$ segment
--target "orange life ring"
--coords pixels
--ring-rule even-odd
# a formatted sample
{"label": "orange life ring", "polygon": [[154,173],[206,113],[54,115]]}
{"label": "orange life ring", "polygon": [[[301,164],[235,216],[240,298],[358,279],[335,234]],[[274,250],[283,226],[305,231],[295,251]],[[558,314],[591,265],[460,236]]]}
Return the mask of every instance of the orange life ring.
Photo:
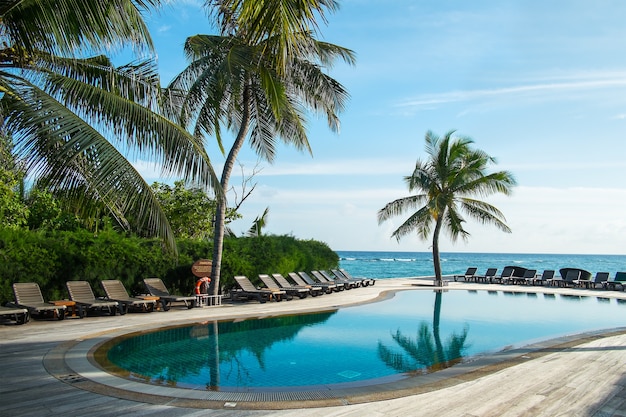
{"label": "orange life ring", "polygon": [[198,279],[196,283],[195,290],[195,294],[199,295],[200,293],[201,295],[201,288],[204,283],[205,283],[208,285],[211,281],[212,280],[208,277],[203,277],[199,279]]}

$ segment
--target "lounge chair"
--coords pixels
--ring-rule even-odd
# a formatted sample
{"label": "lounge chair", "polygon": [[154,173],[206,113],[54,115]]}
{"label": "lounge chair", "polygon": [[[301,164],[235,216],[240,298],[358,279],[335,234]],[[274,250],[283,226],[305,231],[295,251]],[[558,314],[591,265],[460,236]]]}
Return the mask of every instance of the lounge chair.
{"label": "lounge chair", "polygon": [[497,272],[497,268],[488,268],[485,274],[485,275],[475,277],[476,281],[482,281],[486,283],[488,282],[491,283],[493,282],[493,278],[495,277]]}
{"label": "lounge chair", "polygon": [[531,284],[537,277],[537,270],[533,269],[526,269],[524,272],[523,276],[519,277],[513,277],[514,282],[518,284],[527,285]]}
{"label": "lounge chair", "polygon": [[248,300],[252,298],[257,299],[260,303],[264,303],[273,299],[276,301],[282,301],[283,296],[287,293],[283,290],[258,289],[246,276],[235,276],[234,278],[240,288],[240,289],[231,292],[231,297],[234,300],[244,299]]}
{"label": "lounge chair", "polygon": [[600,288],[606,288],[606,281],[607,283],[609,277],[609,273],[607,272],[597,272],[596,275],[593,280],[589,280],[587,284],[587,288],[597,288],[598,284],[602,287]]}
{"label": "lounge chair", "polygon": [[51,313],[59,320],[65,319],[66,305],[55,305],[45,302],[39,286],[37,283],[13,283],[13,289],[15,300],[15,307],[27,309],[31,316],[35,314],[40,315]]}
{"label": "lounge chair", "polygon": [[504,283],[506,284],[511,278],[514,271],[513,267],[508,266],[506,267],[505,267],[500,275],[494,275],[492,278],[492,282]]}
{"label": "lounge chair", "polygon": [[[350,280],[351,279],[360,279],[362,280],[362,284],[363,286],[374,285],[376,280],[372,278],[356,278],[351,275],[348,271],[342,268],[338,270],[341,275],[342,273],[344,277]],[[335,273],[335,270],[332,270],[333,273]],[[340,275],[334,274],[338,276]]]}
{"label": "lounge chair", "polygon": [[464,275],[454,275],[454,278],[453,276],[455,282],[460,278],[462,278],[467,282],[474,279],[477,268],[475,267],[471,267],[466,270],[466,271]]}
{"label": "lounge chair", "polygon": [[[328,295],[334,291],[336,292],[340,291],[337,283],[319,282],[314,281],[306,272],[299,272],[297,273],[304,282],[309,285],[322,287]],[[343,289],[343,286],[340,287]]]}
{"label": "lounge chair", "polygon": [[621,286],[622,291],[626,285],[626,272],[617,272],[615,276],[612,280],[607,280],[606,283],[607,288],[610,289],[614,290],[618,289],[617,286]]}
{"label": "lounge chair", "polygon": [[342,291],[348,289],[348,290],[352,288],[352,286],[348,284],[343,283],[332,280],[328,280],[317,271],[311,271],[311,275],[313,275],[313,279],[320,283],[321,284],[335,284],[336,286],[336,291]]}
{"label": "lounge chair", "polygon": [[277,283],[281,289],[287,290],[288,289],[292,289],[305,290],[305,296],[299,298],[304,298],[310,294],[310,295],[314,297],[323,294],[321,287],[314,289],[310,286],[304,285],[295,285],[289,282],[283,275],[278,273],[271,274],[273,278]]}
{"label": "lounge chair", "polygon": [[554,280],[555,270],[544,270],[542,274],[538,276],[531,282],[532,284],[533,285],[552,286]]}
{"label": "lounge chair", "polygon": [[329,291],[333,291],[327,289],[320,285],[315,284],[311,285],[305,282],[298,274],[294,272],[290,272],[288,275],[293,281],[297,285],[305,287],[311,289],[311,294],[322,295],[325,293],[329,293]]}
{"label": "lounge chair", "polygon": [[160,278],[147,278],[143,280],[147,292],[152,296],[159,297],[159,300],[164,311],[168,311],[170,308],[172,303],[181,302],[189,309],[193,308],[196,303],[196,296],[182,296],[170,294],[166,286]]}
{"label": "lounge chair", "polygon": [[295,295],[301,299],[307,297],[310,292],[307,288],[296,288],[292,286],[283,286],[278,283],[273,277],[267,274],[259,274],[259,279],[262,281],[266,288],[273,290],[281,290],[285,291],[287,300],[291,300]]}
{"label": "lounge chair", "polygon": [[11,320],[13,320],[19,325],[27,323],[30,319],[30,315],[27,309],[18,307],[0,306],[0,317]]}
{"label": "lounge chair", "polygon": [[118,280],[103,280],[101,283],[103,289],[106,294],[107,299],[118,302],[123,307],[120,310],[121,314],[125,314],[132,309],[137,309],[146,312],[151,312],[155,310],[156,300],[153,300],[130,297],[122,282]]}
{"label": "lounge chair", "polygon": [[363,283],[363,281],[359,279],[349,279],[344,277],[342,273],[341,275],[330,274],[326,271],[317,271],[329,282],[340,282],[346,285],[350,288],[359,288]]}
{"label": "lounge chair", "polygon": [[578,283],[580,275],[580,271],[579,271],[575,269],[568,269],[562,281],[559,282],[560,286],[565,287],[571,286],[574,287],[578,286]]}
{"label": "lounge chair", "polygon": [[90,310],[106,310],[110,315],[114,316],[119,311],[122,315],[122,310],[120,304],[116,301],[97,299],[94,294],[88,281],[68,281],[66,284],[70,300],[74,301],[79,307],[83,309],[86,313]]}

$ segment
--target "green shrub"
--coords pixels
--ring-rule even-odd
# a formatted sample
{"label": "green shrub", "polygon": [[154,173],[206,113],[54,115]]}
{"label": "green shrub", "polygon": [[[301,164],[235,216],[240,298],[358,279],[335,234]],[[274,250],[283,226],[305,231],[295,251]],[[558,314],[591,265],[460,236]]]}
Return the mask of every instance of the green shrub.
{"label": "green shrub", "polygon": [[[144,292],[142,280],[148,277],[161,277],[171,293],[188,295],[193,291],[196,279],[191,272],[191,266],[197,259],[210,259],[212,255],[212,242],[204,240],[182,239],[177,242],[179,253],[178,260],[164,250],[160,240],[126,236],[113,230],[107,230],[96,235],[86,230],[37,232],[20,229],[0,228],[0,301],[2,305],[13,300],[12,282],[35,282],[39,284],[46,300],[67,298],[65,282],[72,280],[84,280],[90,283],[96,296],[103,296],[99,281],[107,279],[119,279],[132,294]],[[299,240],[291,236],[260,236],[254,237],[227,238],[224,243],[221,277],[221,287],[226,290],[234,285],[233,275],[246,275],[254,281],[260,273],[281,273],[317,269],[329,269],[338,266],[339,258],[325,243],[311,240]]]}

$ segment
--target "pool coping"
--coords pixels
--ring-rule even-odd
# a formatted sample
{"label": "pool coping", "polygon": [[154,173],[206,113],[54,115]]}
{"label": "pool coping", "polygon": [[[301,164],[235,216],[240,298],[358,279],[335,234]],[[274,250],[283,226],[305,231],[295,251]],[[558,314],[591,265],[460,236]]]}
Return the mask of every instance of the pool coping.
{"label": "pool coping", "polygon": [[[108,396],[153,404],[202,409],[260,409],[269,410],[320,407],[354,404],[398,398],[429,392],[471,381],[512,366],[556,352],[564,351],[573,347],[596,340],[626,333],[626,328],[607,329],[559,337],[521,347],[472,358],[454,366],[429,374],[422,374],[387,383],[342,388],[328,387],[324,389],[305,390],[233,392],[229,391],[211,391],[153,385],[130,380],[106,372],[94,361],[93,354],[98,347],[113,338],[138,331],[148,331],[176,324],[171,323],[166,326],[159,324],[112,330],[87,335],[78,339],[61,343],[47,353],[43,359],[44,368],[54,377],[77,388]],[[391,297],[402,288],[383,292],[373,299],[353,304],[367,304]],[[295,313],[276,313],[268,316],[280,316],[288,314],[303,314],[308,311],[299,311]],[[333,310],[337,308],[321,308],[313,311],[318,312]],[[239,318],[259,318],[258,313]]]}

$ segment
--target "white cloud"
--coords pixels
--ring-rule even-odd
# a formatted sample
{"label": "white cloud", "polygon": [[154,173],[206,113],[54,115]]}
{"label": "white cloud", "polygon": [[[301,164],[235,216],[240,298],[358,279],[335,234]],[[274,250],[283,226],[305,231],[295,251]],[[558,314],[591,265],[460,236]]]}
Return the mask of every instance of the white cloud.
{"label": "white cloud", "polygon": [[[503,212],[513,233],[507,234],[491,226],[484,226],[468,221],[467,228],[471,235],[467,243],[460,241],[455,244],[451,243],[447,236],[442,236],[441,243],[443,251],[534,253],[622,253],[626,243],[626,222],[621,209],[626,203],[626,189],[518,187],[512,197],[496,196],[488,200]],[[312,238],[325,241],[335,250],[429,250],[430,242],[421,241],[415,236],[408,236],[398,243],[389,236],[405,218],[398,217],[378,225],[376,214],[386,203],[407,194],[405,190],[381,188],[368,190],[279,190],[273,198],[252,200],[241,209],[245,217],[233,224],[235,230],[247,230],[251,221],[269,205],[272,216],[267,227],[268,233],[291,234],[304,239]]]}
{"label": "white cloud", "polygon": [[452,103],[501,98],[512,98],[519,99],[523,97],[550,101],[562,99],[564,93],[588,91],[589,92],[626,86],[626,74],[616,74],[610,73],[614,76],[608,79],[604,73],[593,79],[582,79],[571,81],[557,81],[549,83],[543,83],[488,89],[466,90],[429,94],[422,94],[399,103],[395,106],[402,108],[406,107],[432,110],[439,105]]}

